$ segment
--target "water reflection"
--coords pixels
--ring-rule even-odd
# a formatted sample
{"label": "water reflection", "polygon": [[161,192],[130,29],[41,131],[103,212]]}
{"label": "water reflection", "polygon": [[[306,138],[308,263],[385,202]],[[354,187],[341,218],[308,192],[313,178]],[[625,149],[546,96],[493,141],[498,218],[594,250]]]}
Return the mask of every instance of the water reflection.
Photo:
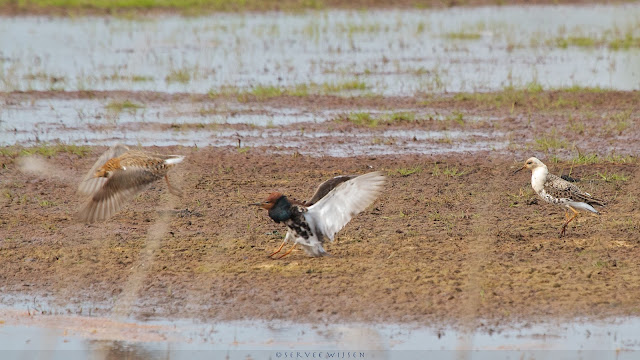
{"label": "water reflection", "polygon": [[20,318],[9,317],[7,323],[0,327],[0,346],[10,358],[68,359],[73,358],[112,359],[199,359],[226,358],[231,359],[340,358],[387,359],[514,359],[636,359],[640,354],[640,318],[635,318],[594,321],[578,320],[566,323],[516,324],[495,328],[484,327],[473,331],[464,331],[448,326],[432,327],[415,324],[299,324],[282,322],[244,321],[240,322],[208,323],[187,320],[175,321],[158,320],[143,322],[105,320],[109,331],[91,331],[102,320],[94,318],[66,316],[51,316],[29,317],[22,325]]}

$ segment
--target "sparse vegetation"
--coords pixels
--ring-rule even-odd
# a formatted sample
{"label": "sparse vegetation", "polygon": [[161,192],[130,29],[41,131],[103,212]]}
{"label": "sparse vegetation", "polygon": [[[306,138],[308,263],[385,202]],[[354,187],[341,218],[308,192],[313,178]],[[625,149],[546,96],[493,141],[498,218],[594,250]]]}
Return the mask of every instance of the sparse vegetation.
{"label": "sparse vegetation", "polygon": [[47,157],[54,156],[60,153],[67,153],[83,157],[91,152],[91,148],[87,146],[68,144],[42,144],[42,145],[31,147],[14,146],[0,147],[0,156],[5,156],[13,158],[20,156],[39,155]]}
{"label": "sparse vegetation", "polygon": [[632,110],[627,110],[625,111],[617,112],[611,115],[610,120],[605,123],[604,128],[605,133],[612,133],[621,134],[628,129],[631,125],[631,120]]}
{"label": "sparse vegetation", "polygon": [[413,167],[404,168],[400,168],[390,171],[389,170],[389,175],[392,175],[397,174],[402,177],[406,177],[413,174],[418,174],[422,172],[423,168],[422,166],[418,165],[417,165]]}
{"label": "sparse vegetation", "polygon": [[377,126],[378,120],[373,118],[369,113],[363,112],[353,112],[348,114],[347,113],[345,120],[350,122],[356,125],[364,125],[368,126],[373,127]]}
{"label": "sparse vegetation", "polygon": [[346,91],[363,90],[367,90],[367,85],[362,81],[356,79],[354,80],[350,80],[341,82],[329,83],[324,83],[322,86],[323,91],[327,93],[338,93]]}
{"label": "sparse vegetation", "polygon": [[463,170],[460,170],[456,167],[450,167],[449,165],[445,165],[447,166],[443,168],[442,169],[438,163],[435,163],[432,169],[432,176],[438,176],[455,177],[459,177],[467,173]]}
{"label": "sparse vegetation", "polygon": [[568,142],[558,136],[556,131],[552,130],[551,132],[535,138],[536,150],[547,152],[558,149],[567,148],[568,146]]}
{"label": "sparse vegetation", "polygon": [[138,104],[133,102],[129,100],[125,100],[123,101],[112,101],[108,103],[105,107],[106,109],[114,112],[119,113],[125,110],[131,111],[133,112],[139,109],[145,108],[144,107],[144,105]]}
{"label": "sparse vegetation", "polygon": [[[450,98],[442,97],[431,97],[424,100],[422,104],[432,106],[440,103],[453,101],[469,104],[474,104],[480,107],[494,109],[501,108],[505,108],[512,112],[531,109],[538,111],[543,110],[566,109],[590,109],[593,103],[598,101],[597,94],[614,91],[598,87],[591,88],[578,86],[573,86],[565,88],[545,89],[539,82],[531,82],[520,87],[508,86],[500,91],[490,92],[475,92],[471,93],[465,92],[457,93]],[[593,96],[594,101],[584,101],[583,97],[585,93],[589,96]]]}
{"label": "sparse vegetation", "polygon": [[249,93],[259,99],[266,99],[281,96],[285,92],[282,88],[274,86],[255,86]]}
{"label": "sparse vegetation", "polygon": [[600,178],[602,180],[606,182],[608,182],[627,181],[629,178],[627,175],[615,173],[609,173],[605,171],[603,172],[598,172],[597,174]]}
{"label": "sparse vegetation", "polygon": [[586,165],[602,163],[624,164],[629,163],[634,163],[637,161],[637,157],[634,157],[630,155],[621,155],[613,153],[609,155],[605,156],[600,156],[594,153],[590,153],[586,154],[578,153],[579,154],[570,159],[570,162],[575,165]]}
{"label": "sparse vegetation", "polygon": [[602,47],[606,46],[613,50],[626,50],[640,47],[640,38],[634,36],[632,32],[629,31],[623,35],[617,34],[607,34],[600,36],[593,36],[575,35],[563,37],[558,37],[552,40],[546,41],[547,45],[554,46],[565,49],[569,47]]}
{"label": "sparse vegetation", "polygon": [[458,40],[477,40],[481,38],[482,37],[480,33],[474,32],[469,32],[462,31],[458,32],[450,32],[445,34],[444,37],[449,39]]}
{"label": "sparse vegetation", "polygon": [[178,82],[179,83],[186,84],[190,82],[192,77],[191,75],[191,71],[189,69],[183,68],[181,69],[175,69],[171,70],[165,78],[165,81],[168,83]]}

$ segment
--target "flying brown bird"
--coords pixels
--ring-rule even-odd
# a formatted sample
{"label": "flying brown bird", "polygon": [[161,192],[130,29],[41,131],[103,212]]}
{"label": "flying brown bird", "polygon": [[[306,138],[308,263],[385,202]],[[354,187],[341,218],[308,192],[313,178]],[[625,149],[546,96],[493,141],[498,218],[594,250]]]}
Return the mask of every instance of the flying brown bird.
{"label": "flying brown bird", "polygon": [[132,199],[154,182],[164,178],[171,193],[178,196],[182,195],[181,190],[171,185],[167,175],[168,171],[177,164],[183,161],[184,156],[176,155],[159,155],[131,149],[118,143],[106,151],[96,162],[80,184],[78,189],[79,193],[89,197],[78,213],[79,219],[84,222],[91,223],[98,221],[104,221],[119,211],[124,204]]}

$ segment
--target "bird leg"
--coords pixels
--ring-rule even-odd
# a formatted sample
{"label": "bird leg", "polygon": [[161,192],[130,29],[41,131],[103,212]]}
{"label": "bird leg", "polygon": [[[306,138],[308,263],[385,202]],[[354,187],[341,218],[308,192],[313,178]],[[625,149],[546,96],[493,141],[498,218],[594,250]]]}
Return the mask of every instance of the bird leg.
{"label": "bird leg", "polygon": [[569,223],[577,217],[578,213],[573,207],[569,206],[567,207],[574,212],[573,216],[567,219],[563,225],[560,235],[560,237],[564,236],[565,234],[566,229]]}
{"label": "bird leg", "polygon": [[171,185],[168,178],[168,175],[165,175],[165,179],[167,183],[168,187],[170,193],[179,197],[182,197],[182,191],[178,188]]}
{"label": "bird leg", "polygon": [[269,257],[271,257],[276,254],[280,252],[284,246],[286,242],[286,236],[282,243],[277,250],[276,250],[269,255]]}
{"label": "bird leg", "polygon": [[292,252],[295,247],[296,243],[294,242],[293,246],[286,252],[282,255],[277,258],[280,259],[288,255]]}

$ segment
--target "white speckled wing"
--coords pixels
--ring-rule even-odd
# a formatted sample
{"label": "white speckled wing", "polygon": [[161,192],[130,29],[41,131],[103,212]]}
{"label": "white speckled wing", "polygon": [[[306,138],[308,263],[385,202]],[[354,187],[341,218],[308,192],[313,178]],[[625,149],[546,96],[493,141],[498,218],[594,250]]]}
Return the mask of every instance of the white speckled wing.
{"label": "white speckled wing", "polygon": [[378,171],[362,175],[342,183],[330,192],[318,202],[308,208],[308,215],[313,217],[316,228],[323,235],[331,240],[333,240],[336,233],[344,227],[354,216],[362,211],[370,205],[379,195],[382,191],[386,180],[382,172]]}
{"label": "white speckled wing", "polygon": [[552,174],[549,174],[544,185],[544,191],[554,198],[559,199],[566,199],[573,202],[582,202],[589,205],[593,204],[601,206],[605,206],[605,202],[599,199],[595,198],[590,194],[583,191],[575,185],[559,177]]}

